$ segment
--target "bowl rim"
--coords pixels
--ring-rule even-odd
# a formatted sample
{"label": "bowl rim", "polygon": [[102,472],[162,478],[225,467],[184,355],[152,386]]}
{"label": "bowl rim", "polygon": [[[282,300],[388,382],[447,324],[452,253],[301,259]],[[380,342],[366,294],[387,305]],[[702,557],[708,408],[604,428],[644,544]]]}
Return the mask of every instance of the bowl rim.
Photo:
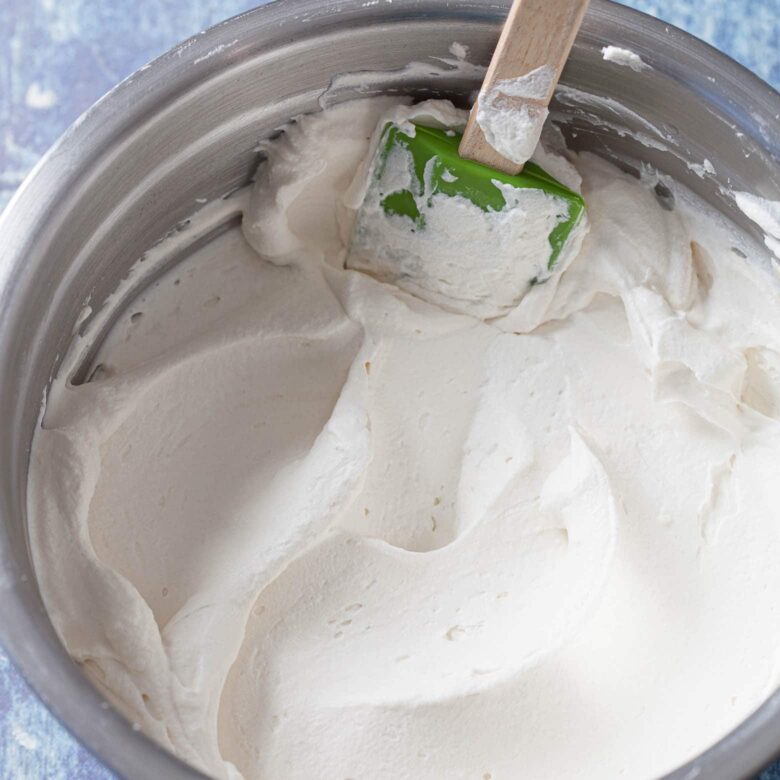
{"label": "bowl rim", "polygon": [[[462,0],[451,5],[441,0],[395,0],[378,8],[357,0],[276,0],[230,18],[182,42],[120,82],[78,118],[39,160],[0,215],[0,245],[5,247],[0,265],[0,362],[11,354],[12,334],[5,326],[14,307],[13,293],[23,272],[24,260],[35,240],[34,226],[42,224],[74,182],[126,127],[168,98],[172,90],[183,90],[235,64],[235,50],[228,47],[237,39],[251,39],[253,48],[274,49],[289,40],[291,21],[300,27],[301,38],[324,32],[318,22],[342,23],[345,16],[365,26],[417,16],[462,19],[466,12],[485,23],[496,23],[508,0]],[[63,646],[46,633],[27,610],[19,590],[24,581],[12,557],[6,524],[0,526],[0,642],[31,689],[66,730],[100,761],[121,775],[190,779],[206,777],[155,743],[109,706],[68,655]],[[666,776],[667,780],[751,777],[780,755],[780,691],[775,691],[754,713],[706,751]],[[752,72],[711,45],[671,25],[639,11],[608,0],[591,0],[586,20],[599,20],[652,41],[665,39],[728,78],[731,89],[753,95],[771,117],[780,116],[780,94]],[[10,512],[5,495],[0,497],[0,516]]]}

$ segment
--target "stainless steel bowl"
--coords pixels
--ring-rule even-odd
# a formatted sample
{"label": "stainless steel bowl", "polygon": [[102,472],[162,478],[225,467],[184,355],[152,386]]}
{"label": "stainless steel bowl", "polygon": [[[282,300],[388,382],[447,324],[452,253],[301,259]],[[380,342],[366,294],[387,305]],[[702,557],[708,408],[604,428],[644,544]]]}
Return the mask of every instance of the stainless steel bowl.
{"label": "stainless steel bowl", "polygon": [[[258,161],[257,143],[295,114],[318,109],[318,98],[337,73],[400,69],[409,62],[447,56],[453,40],[469,46],[471,61],[487,63],[509,1],[471,0],[282,0],[228,21],[185,42],[115,88],[70,129],[33,171],[0,219],[0,595],[0,639],[42,700],[86,746],[123,776],[142,778],[193,778],[199,775],[154,745],[105,704],[61,647],[41,602],[28,552],[25,497],[29,450],[44,391],[67,346],[86,298],[96,310],[134,261],[193,212],[196,197],[217,198],[249,182]],[[569,102],[557,106],[556,115],[574,147],[592,149],[632,170],[640,159],[675,177],[749,231],[753,231],[726,193],[733,187],[780,200],[780,94],[709,46],[659,21],[603,0],[593,0],[563,77],[564,84],[598,95],[609,95],[676,138],[669,152],[642,146],[631,135],[604,129]],[[780,694],[776,694],[731,734],[670,778],[734,778],[751,776],[780,752]],[[380,78],[380,88],[418,95],[443,94],[462,101],[478,83],[455,70],[433,78],[417,70]],[[635,50],[653,69],[638,72],[603,62],[600,49],[609,43]],[[685,165],[709,158],[718,174],[700,178]],[[331,99],[345,99],[360,93],[359,78],[332,91]],[[620,123],[641,131],[640,119],[621,116]]]}

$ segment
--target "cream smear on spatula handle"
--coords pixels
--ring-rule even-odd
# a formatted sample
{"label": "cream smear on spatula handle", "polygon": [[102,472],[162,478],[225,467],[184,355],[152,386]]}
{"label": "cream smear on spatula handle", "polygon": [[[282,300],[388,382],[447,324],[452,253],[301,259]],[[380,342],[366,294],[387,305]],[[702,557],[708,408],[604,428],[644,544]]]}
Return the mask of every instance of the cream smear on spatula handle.
{"label": "cream smear on spatula handle", "polygon": [[510,174],[519,173],[536,148],[548,110],[548,106],[587,8],[588,0],[514,0],[477,99],[471,111],[459,150],[461,156]]}

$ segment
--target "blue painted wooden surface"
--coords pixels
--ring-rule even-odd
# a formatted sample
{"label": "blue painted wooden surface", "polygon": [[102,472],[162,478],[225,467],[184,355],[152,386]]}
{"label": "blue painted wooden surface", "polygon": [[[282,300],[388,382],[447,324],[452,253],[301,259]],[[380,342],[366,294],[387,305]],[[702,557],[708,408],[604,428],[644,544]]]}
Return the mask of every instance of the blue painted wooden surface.
{"label": "blue painted wooden surface", "polygon": [[[0,0],[0,209],[6,203],[34,163],[76,117],[119,80],[181,40],[214,23],[259,4],[250,0]],[[5,780],[113,780],[114,775],[76,743],[37,700],[0,649],[0,779]],[[780,90],[780,0],[628,0],[627,4],[661,18],[713,43]],[[780,762],[761,775],[761,780],[780,780]]]}

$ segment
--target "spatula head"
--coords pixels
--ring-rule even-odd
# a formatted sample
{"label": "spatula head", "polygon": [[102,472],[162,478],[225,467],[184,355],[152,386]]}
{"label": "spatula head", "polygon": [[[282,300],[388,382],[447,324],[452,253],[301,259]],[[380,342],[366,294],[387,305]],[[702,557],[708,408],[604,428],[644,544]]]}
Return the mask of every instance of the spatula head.
{"label": "spatula head", "polygon": [[552,271],[571,232],[580,220],[585,209],[582,196],[566,187],[533,162],[526,163],[522,173],[511,175],[460,157],[458,151],[461,135],[455,131],[414,125],[411,133],[396,124],[388,123],[385,127],[378,146],[372,174],[374,184],[382,181],[394,159],[394,151],[403,150],[412,161],[414,174],[408,186],[386,193],[381,202],[385,214],[409,218],[409,232],[425,229],[425,219],[418,205],[419,195],[424,192],[429,201],[437,194],[463,197],[484,211],[498,212],[506,207],[505,187],[520,189],[535,189],[564,200],[568,206],[568,212],[549,233],[550,255],[547,269]]}
{"label": "spatula head", "polygon": [[545,282],[570,261],[585,231],[577,229],[586,213],[582,197],[530,162],[519,175],[507,174],[458,156],[460,133],[408,123],[387,123],[383,129],[367,179],[365,196],[356,219],[345,266],[363,271],[435,303],[485,319],[499,317],[514,309],[532,286]]}

